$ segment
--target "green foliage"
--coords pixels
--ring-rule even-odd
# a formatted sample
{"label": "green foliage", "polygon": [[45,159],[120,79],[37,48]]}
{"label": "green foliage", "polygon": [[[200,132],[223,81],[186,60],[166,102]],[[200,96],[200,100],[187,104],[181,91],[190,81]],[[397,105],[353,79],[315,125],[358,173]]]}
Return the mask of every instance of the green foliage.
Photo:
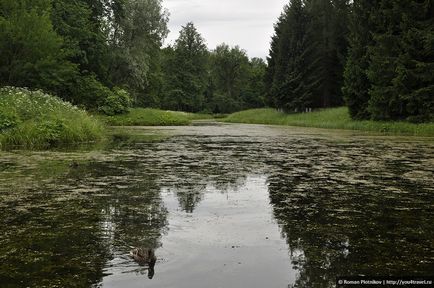
{"label": "green foliage", "polygon": [[124,114],[128,112],[132,102],[131,96],[129,94],[126,90],[119,88],[115,88],[112,94],[106,98],[104,104],[99,110],[105,114],[111,116],[119,114]]}
{"label": "green foliage", "polygon": [[249,61],[245,51],[236,46],[232,48],[225,44],[221,44],[210,54],[211,79],[213,87],[212,95],[208,98],[206,108],[215,113],[228,113],[243,109],[243,103],[242,94],[247,87],[248,83]]}
{"label": "green foliage", "polygon": [[360,121],[351,119],[347,107],[340,107],[321,110],[310,113],[287,114],[273,109],[255,109],[238,112],[230,115],[222,121],[223,122],[257,124],[284,125],[306,127],[311,127],[331,129],[341,129],[367,131],[378,133],[396,135],[404,135],[425,136],[434,137],[434,123],[415,124],[406,122],[392,122],[370,121]]}
{"label": "green foliage", "polygon": [[278,51],[275,69],[275,73],[270,93],[273,95],[275,105],[286,112],[303,110],[307,107],[313,107],[313,102],[312,87],[306,83],[310,82],[308,55],[310,51],[308,45],[308,34],[309,16],[301,0],[292,1],[290,6],[285,9],[285,13],[281,23],[281,37],[278,43]]}
{"label": "green foliage", "polygon": [[[103,28],[104,24],[100,18],[104,16],[102,11],[97,12],[92,9],[92,5],[86,0],[77,0],[73,1],[67,0],[57,0],[52,2],[52,7],[51,17],[55,30],[63,39],[63,48],[66,52],[69,60],[73,63],[77,64],[81,73],[85,75],[93,73],[106,84],[108,79],[108,45],[106,42],[106,35]],[[96,15],[93,13],[99,13]]]}
{"label": "green foliage", "polygon": [[9,87],[0,88],[0,124],[2,128],[0,130],[0,148],[15,146],[22,146],[28,148],[34,148],[47,147],[60,144],[94,141],[101,139],[104,133],[104,128],[101,123],[85,112],[72,105],[57,98],[46,94],[40,91],[31,91],[26,89]]}
{"label": "green foliage", "polygon": [[434,117],[434,76],[432,72],[434,65],[434,45],[432,40],[434,33],[434,5],[432,1],[387,1],[383,0],[369,1],[359,0],[354,3],[353,23],[351,27],[350,52],[348,63],[345,74],[345,85],[343,90],[353,118],[358,119],[391,120],[407,120],[413,122],[431,121]]}
{"label": "green foliage", "polygon": [[370,83],[367,74],[367,69],[369,66],[369,58],[367,54],[368,48],[373,42],[370,25],[371,27],[370,17],[372,6],[372,1],[355,1],[353,5],[353,10],[350,27],[349,50],[348,57],[344,73],[344,85],[342,89],[345,100],[349,108],[350,115],[354,119],[369,119],[370,115],[368,109]]}
{"label": "green foliage", "polygon": [[8,111],[6,106],[0,106],[0,131],[16,127],[19,123],[20,122],[19,118],[15,113],[15,111]]}
{"label": "green foliage", "polygon": [[243,107],[246,109],[251,108],[259,108],[265,106],[265,98],[266,90],[264,81],[267,67],[267,65],[262,58],[252,58],[249,62],[248,76],[248,80],[247,87],[242,91],[241,96],[244,103]]}
{"label": "green foliage", "polygon": [[434,46],[431,40],[434,34],[434,3],[428,0],[422,1],[402,1],[392,2],[383,0],[378,2],[375,12],[371,16],[374,27],[373,31],[374,45],[369,47],[370,65],[367,72],[371,84],[369,105],[368,109],[373,119],[384,120],[400,120],[408,118],[415,120],[432,120],[434,115],[434,76],[432,72],[434,67]]}
{"label": "green foliage", "polygon": [[343,99],[341,90],[343,83],[343,74],[347,53],[348,42],[347,42],[350,5],[350,0],[332,0],[328,1],[318,0],[305,0],[306,9],[310,17],[310,22],[308,26],[309,48],[309,66],[310,82],[314,83],[311,88],[314,98],[313,107],[329,107],[338,106],[343,104]]}
{"label": "green foliage", "polygon": [[62,48],[63,39],[54,31],[50,18],[51,9],[51,1],[47,0],[34,1],[26,0],[5,0],[0,2],[0,85],[26,86],[27,87],[42,88],[48,91],[60,91],[64,82],[73,78],[76,74],[76,67],[66,60],[66,56]]}
{"label": "green foliage", "polygon": [[[249,60],[245,51],[237,46],[231,47],[225,44],[220,44],[217,48],[207,55],[208,59],[208,64],[202,80],[206,90],[202,90],[203,105],[195,107],[195,111],[203,110],[212,113],[229,113],[243,109],[257,107],[263,107],[264,103],[264,94],[263,79],[265,72],[266,64],[262,59],[256,58]],[[176,107],[180,103],[185,105],[190,96],[182,88],[169,91],[166,103],[170,107]]]}
{"label": "green foliage", "polygon": [[122,87],[132,96],[134,105],[141,107],[163,107],[169,109],[195,112],[200,111],[229,112],[252,107],[259,107],[263,105],[263,92],[262,80],[266,65],[258,59],[250,61],[243,50],[237,47],[231,48],[224,45],[216,49],[215,57],[211,57],[204,40],[192,23],[188,23],[183,29],[173,48],[161,49],[162,43],[167,34],[168,13],[162,6],[162,0],[76,0],[72,1],[62,0],[20,0],[16,1],[6,0],[0,2],[0,84],[36,88],[51,92],[65,100],[90,110],[98,110],[108,114],[124,113],[129,106],[124,103],[125,98],[112,91],[112,87]]}
{"label": "green foliage", "polygon": [[19,121],[19,120],[18,116],[14,113],[13,113],[6,111],[0,111],[0,131],[15,127],[16,126],[18,125]]}
{"label": "green foliage", "polygon": [[231,47],[225,44],[221,44],[214,50],[209,53],[200,36],[192,25],[186,25],[186,30],[179,43],[179,48],[173,49],[169,47],[164,49],[164,62],[163,67],[166,96],[163,102],[163,107],[174,110],[193,111],[206,111],[210,113],[229,113],[243,109],[255,107],[262,107],[264,103],[264,92],[263,81],[266,65],[262,59],[256,58],[251,60],[247,57],[246,52],[237,46]]}
{"label": "green foliage", "polygon": [[143,108],[135,108],[131,109],[129,113],[120,115],[112,116],[100,116],[103,121],[112,126],[166,126],[189,125],[192,119],[194,119],[194,114],[182,112],[164,111],[155,109]]}
{"label": "green foliage", "polygon": [[328,107],[342,104],[341,91],[343,67],[345,62],[347,29],[348,1],[342,0],[327,1],[311,0],[294,0],[287,5],[275,26],[275,34],[272,39],[270,53],[267,59],[268,66],[265,76],[268,104],[288,112],[293,111],[302,111],[312,107]]}
{"label": "green foliage", "polygon": [[42,120],[38,125],[36,129],[37,133],[44,136],[48,144],[51,145],[60,143],[61,139],[62,139],[62,135],[68,128],[65,124],[63,119],[55,119],[53,120]]}
{"label": "green foliage", "polygon": [[161,90],[162,85],[159,56],[161,44],[167,33],[167,12],[162,8],[161,0],[118,0],[114,1],[66,0],[39,0],[35,1],[25,0],[5,0],[0,2],[0,55],[0,84],[41,89],[52,92],[67,100],[90,109],[97,109],[109,101],[113,103],[116,97],[109,91],[112,86],[126,87],[137,103],[144,105],[158,105],[160,101],[156,99]]}
{"label": "green foliage", "polygon": [[126,113],[131,106],[132,102],[132,98],[127,90],[116,87],[112,90],[106,87],[93,76],[90,75],[77,78],[75,84],[71,86],[71,102],[82,105],[88,109],[95,111],[97,110],[108,115],[113,115]]}
{"label": "green foliage", "polygon": [[155,89],[155,79],[153,73],[158,73],[157,68],[160,64],[158,61],[161,45],[168,32],[167,26],[168,18],[168,12],[162,8],[162,0],[143,0],[139,1],[131,0],[113,1],[110,6],[110,11],[107,16],[109,20],[108,35],[108,41],[110,45],[111,57],[109,71],[112,82],[116,85],[129,88],[129,92],[134,96],[134,100],[138,103],[147,101],[149,90]]}
{"label": "green foliage", "polygon": [[197,112],[203,110],[204,100],[204,95],[207,83],[207,79],[208,51],[204,40],[192,22],[183,27],[178,38],[175,43],[173,51],[167,53],[167,60],[165,73],[167,77],[165,85],[165,89],[167,96],[163,107],[174,110],[178,110],[192,112]]}
{"label": "green foliage", "polygon": [[78,77],[73,83],[70,88],[71,94],[69,99],[72,103],[82,105],[88,109],[92,110],[96,110],[100,107],[105,105],[106,101],[109,97],[113,97],[113,92],[96,79],[96,77],[92,75]]}

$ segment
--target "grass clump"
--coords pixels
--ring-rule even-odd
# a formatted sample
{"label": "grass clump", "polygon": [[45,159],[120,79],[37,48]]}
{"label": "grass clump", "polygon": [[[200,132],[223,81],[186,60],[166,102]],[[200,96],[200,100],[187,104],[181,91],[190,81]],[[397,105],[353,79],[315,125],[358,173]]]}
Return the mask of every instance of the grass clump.
{"label": "grass clump", "polygon": [[86,142],[90,142],[102,139],[104,135],[104,125],[86,112],[54,96],[46,94],[41,91],[31,91],[24,88],[6,87],[0,89],[0,150],[6,147],[19,146],[26,148],[38,148],[49,147],[64,144],[69,144]]}
{"label": "grass clump", "polygon": [[325,109],[309,113],[287,114],[270,108],[246,110],[232,114],[222,120],[223,122],[237,123],[260,124],[281,125],[322,128],[331,129],[341,129],[367,131],[396,135],[432,136],[434,136],[434,123],[429,123],[415,124],[403,121],[397,122],[385,122],[365,120],[363,121],[352,120],[349,115],[347,107]]}
{"label": "grass clump", "polygon": [[209,119],[213,117],[206,114],[198,114],[182,112],[170,111],[164,111],[156,109],[146,108],[133,108],[126,114],[117,115],[113,116],[104,116],[100,115],[98,117],[109,125],[114,126],[178,126],[187,125],[191,124],[191,120]]}

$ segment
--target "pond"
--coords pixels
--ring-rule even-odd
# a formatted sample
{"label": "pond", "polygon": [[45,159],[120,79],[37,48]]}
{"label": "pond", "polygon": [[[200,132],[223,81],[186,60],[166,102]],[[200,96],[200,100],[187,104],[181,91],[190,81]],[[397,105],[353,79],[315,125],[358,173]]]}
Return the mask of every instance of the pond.
{"label": "pond", "polygon": [[[116,128],[114,140],[100,147],[79,147],[49,151],[0,151],[0,282],[2,287],[221,287],[334,287],[337,275],[431,275],[434,268],[434,140],[421,138],[376,136],[353,132],[287,127],[209,123],[203,122],[199,125],[184,127]],[[153,248],[157,259],[153,271],[135,262],[128,254],[133,247]]]}

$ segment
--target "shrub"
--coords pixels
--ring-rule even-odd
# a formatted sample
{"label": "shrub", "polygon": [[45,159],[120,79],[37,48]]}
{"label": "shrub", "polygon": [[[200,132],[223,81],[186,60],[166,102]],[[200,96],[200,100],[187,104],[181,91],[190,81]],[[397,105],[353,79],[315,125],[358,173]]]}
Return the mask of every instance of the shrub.
{"label": "shrub", "polygon": [[120,114],[124,114],[128,112],[130,107],[132,103],[132,99],[130,95],[126,90],[119,88],[115,87],[117,88],[114,88],[113,93],[105,99],[104,104],[103,106],[99,108],[100,112],[101,112],[107,115],[112,116]]}
{"label": "shrub", "polygon": [[0,131],[12,128],[18,125],[19,121],[20,121],[18,116],[14,113],[16,112],[8,111],[3,111],[1,108],[0,110]]}
{"label": "shrub", "polygon": [[104,133],[104,126],[95,118],[68,102],[65,102],[58,98],[44,93],[41,91],[32,91],[22,88],[6,87],[0,89],[0,148],[7,146],[23,146],[29,148],[36,148],[56,145],[62,143],[72,143],[94,141],[102,138]]}
{"label": "shrub", "polygon": [[87,76],[79,77],[75,82],[73,87],[71,87],[72,99],[71,99],[74,103],[82,105],[90,110],[96,110],[100,107],[105,105],[105,100],[113,96],[113,92],[96,79],[92,74]]}
{"label": "shrub", "polygon": [[66,133],[67,128],[63,120],[61,119],[55,119],[53,120],[45,120],[41,121],[37,127],[37,131],[39,135],[43,135],[46,140],[47,143],[51,145],[61,142],[62,138],[62,135]]}

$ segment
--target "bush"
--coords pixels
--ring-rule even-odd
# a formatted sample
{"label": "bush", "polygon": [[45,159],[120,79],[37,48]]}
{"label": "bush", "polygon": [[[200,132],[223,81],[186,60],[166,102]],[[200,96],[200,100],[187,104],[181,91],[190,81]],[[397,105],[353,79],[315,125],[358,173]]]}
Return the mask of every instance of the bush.
{"label": "bush", "polygon": [[46,94],[41,91],[32,91],[22,88],[6,87],[0,89],[0,148],[7,146],[21,146],[29,148],[35,148],[51,146],[63,143],[69,143],[86,142],[98,140],[102,138],[104,133],[104,126],[96,119],[77,107],[56,97]]}
{"label": "bush", "polygon": [[52,120],[44,120],[38,125],[36,131],[37,129],[38,134],[43,135],[44,135],[46,140],[48,144],[52,145],[61,142],[62,138],[62,135],[66,132],[67,128],[67,127],[62,119],[56,119]]}
{"label": "bush", "polygon": [[90,110],[96,110],[101,106],[105,105],[106,99],[113,97],[113,92],[109,88],[105,86],[100,82],[92,74],[87,76],[79,77],[75,82],[71,88],[72,99],[71,99],[73,103],[82,105],[86,108]]}
{"label": "bush", "polygon": [[119,88],[115,87],[117,88],[114,88],[113,93],[105,99],[104,104],[103,106],[99,108],[99,111],[109,116],[112,116],[120,114],[124,114],[128,112],[130,107],[132,103],[132,99],[130,95],[126,90]]}
{"label": "bush", "polygon": [[12,128],[18,125],[19,121],[20,121],[18,116],[14,113],[16,112],[8,111],[2,111],[1,107],[0,109],[0,131]]}

